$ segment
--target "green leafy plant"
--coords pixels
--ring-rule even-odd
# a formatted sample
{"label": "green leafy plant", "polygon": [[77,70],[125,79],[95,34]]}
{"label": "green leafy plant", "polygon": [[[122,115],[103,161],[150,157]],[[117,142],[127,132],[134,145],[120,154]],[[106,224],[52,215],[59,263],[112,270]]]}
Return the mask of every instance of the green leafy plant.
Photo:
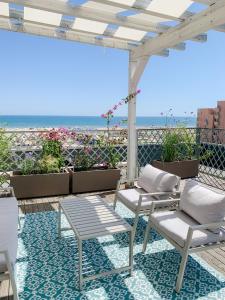
{"label": "green leafy plant", "polygon": [[51,155],[47,155],[37,161],[37,168],[39,171],[39,173],[47,174],[50,173],[59,173],[60,171],[60,164],[59,159],[56,158]]}
{"label": "green leafy plant", "polygon": [[62,155],[62,146],[60,141],[56,140],[45,140],[44,142],[43,140],[42,151],[42,157],[51,156],[57,159],[61,168],[62,167],[64,166],[64,159]]}
{"label": "green leafy plant", "polygon": [[197,159],[202,160],[209,158],[213,153],[209,150],[205,151],[203,155],[197,155],[199,154],[201,150],[201,146],[196,144],[195,138],[193,135],[188,132],[186,128],[176,128],[174,129],[167,129],[165,132],[163,137],[162,148],[161,160],[165,162],[171,162],[176,161]]}
{"label": "green leafy plant", "polygon": [[32,154],[26,154],[25,158],[22,160],[19,166],[20,171],[22,175],[28,175],[38,173],[37,165],[37,161],[32,156]]}
{"label": "green leafy plant", "polygon": [[80,149],[80,151],[76,153],[76,155],[74,161],[74,170],[79,171],[84,171],[90,169],[95,165],[97,161],[90,155],[91,150],[89,147],[85,146],[84,148]]}
{"label": "green leafy plant", "polygon": [[5,133],[4,129],[0,129],[0,186],[1,186],[7,181],[8,177],[6,173],[5,173],[8,169],[9,164],[11,164],[11,154],[10,145],[10,141],[5,134]]}
{"label": "green leafy plant", "polygon": [[109,168],[116,168],[118,163],[120,162],[121,158],[120,156],[116,151],[114,146],[110,144],[108,144],[108,164]]}

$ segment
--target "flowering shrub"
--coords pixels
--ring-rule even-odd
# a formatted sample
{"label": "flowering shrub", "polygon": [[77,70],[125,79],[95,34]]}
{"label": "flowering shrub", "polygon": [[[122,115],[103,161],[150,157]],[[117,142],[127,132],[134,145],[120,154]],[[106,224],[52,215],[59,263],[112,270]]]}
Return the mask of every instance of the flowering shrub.
{"label": "flowering shrub", "polygon": [[[116,167],[120,160],[120,156],[116,151],[114,145],[114,138],[113,140],[110,136],[110,124],[114,116],[114,112],[121,106],[124,104],[126,104],[134,98],[141,92],[141,90],[137,90],[136,92],[129,94],[126,98],[122,99],[119,103],[114,105],[112,109],[110,109],[105,113],[100,116],[106,120],[107,128],[107,136],[104,144],[104,140],[103,143],[106,147],[108,152],[108,159],[107,163],[110,168],[116,168]],[[122,124],[121,123],[115,125],[115,128]],[[124,121],[125,120],[121,121],[124,122]]]}
{"label": "flowering shrub", "polygon": [[59,167],[59,168],[64,166],[64,159],[62,155],[62,149],[63,151],[62,142],[64,141],[68,138],[69,132],[68,130],[63,128],[58,128],[60,129],[53,129],[48,132],[43,134],[42,137],[43,141],[42,148],[42,157],[49,156],[49,155],[57,159],[58,159]]}

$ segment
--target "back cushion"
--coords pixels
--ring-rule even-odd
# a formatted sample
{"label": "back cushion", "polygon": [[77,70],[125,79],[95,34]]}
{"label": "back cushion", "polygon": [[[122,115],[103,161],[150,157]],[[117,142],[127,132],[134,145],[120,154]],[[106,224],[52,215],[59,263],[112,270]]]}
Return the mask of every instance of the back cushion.
{"label": "back cushion", "polygon": [[180,178],[175,175],[166,172],[156,168],[148,164],[144,167],[144,168],[140,177],[138,181],[138,185],[146,191],[149,192],[169,192],[173,191],[175,187],[178,183],[180,179]]}
{"label": "back cushion", "polygon": [[[201,224],[206,224],[216,222],[220,222],[224,220],[225,214],[225,194],[219,193],[210,189],[200,185],[196,182],[192,180],[186,181],[184,189],[181,195],[180,204],[180,209],[182,210],[194,219]],[[215,232],[215,233],[220,231],[212,229],[211,231]]]}

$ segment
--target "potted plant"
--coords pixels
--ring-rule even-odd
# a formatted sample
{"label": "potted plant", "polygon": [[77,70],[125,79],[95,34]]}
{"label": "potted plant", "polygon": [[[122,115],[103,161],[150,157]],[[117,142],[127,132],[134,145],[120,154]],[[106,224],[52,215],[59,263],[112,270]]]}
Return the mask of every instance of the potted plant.
{"label": "potted plant", "polygon": [[79,193],[95,191],[111,190],[116,189],[117,183],[120,178],[120,170],[116,168],[116,162],[117,158],[114,158],[108,162],[102,163],[97,163],[97,158],[94,158],[93,149],[87,146],[85,146],[78,151],[75,157],[74,162],[74,167],[69,169],[71,176],[71,189],[72,193]]}
{"label": "potted plant", "polygon": [[164,133],[163,139],[162,146],[161,160],[154,160],[152,163],[153,166],[165,171],[176,175],[184,179],[198,176],[199,161],[205,159],[211,155],[208,151],[200,158],[198,155],[199,151],[199,148],[196,143],[194,137],[188,132],[186,128],[174,128],[172,129],[166,129]]}
{"label": "potted plant", "polygon": [[[110,136],[110,123],[112,120],[114,115],[114,111],[120,106],[125,103],[127,103],[139,93],[140,93],[140,89],[134,93],[129,95],[123,99],[111,109],[106,113],[100,116],[105,119],[107,123],[107,132],[106,136],[103,135],[98,137],[98,139],[93,142],[92,137],[87,135],[79,138],[81,145],[80,149],[77,152],[73,161],[74,167],[69,169],[71,176],[71,185],[72,193],[78,193],[94,191],[112,190],[116,189],[119,178],[120,180],[121,173],[117,166],[120,161],[120,156],[117,152],[115,147],[117,143],[116,139]],[[106,157],[105,161],[102,162],[100,153],[104,153],[105,158]],[[114,126],[117,127],[118,125]]]}
{"label": "potted plant", "polygon": [[9,165],[13,164],[12,163],[11,158],[10,143],[9,139],[5,134],[5,130],[0,128],[0,196],[4,196],[7,193],[8,189],[8,185],[9,175],[8,173],[9,169]]}
{"label": "potted plant", "polygon": [[39,158],[34,157],[31,153],[26,153],[24,158],[18,162],[18,171],[14,172],[10,177],[10,185],[14,188],[15,194],[17,198],[26,198],[61,195],[69,194],[69,175],[68,171],[64,167],[64,160],[62,154],[62,140],[64,135],[61,130],[51,130],[46,134],[42,136],[43,141],[41,154]]}

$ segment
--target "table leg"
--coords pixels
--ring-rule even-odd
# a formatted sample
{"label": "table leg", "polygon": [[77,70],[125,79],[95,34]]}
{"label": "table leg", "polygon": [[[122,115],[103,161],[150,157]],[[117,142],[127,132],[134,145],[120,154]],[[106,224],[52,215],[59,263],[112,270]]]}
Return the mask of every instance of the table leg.
{"label": "table leg", "polygon": [[58,209],[58,237],[61,238],[61,206],[59,202]]}
{"label": "table leg", "polygon": [[82,287],[82,282],[83,284],[82,279],[82,240],[78,240],[79,256],[79,288],[81,291]]}
{"label": "table leg", "polygon": [[132,276],[133,272],[133,232],[131,229],[129,236],[129,260],[130,272],[130,276]]}

